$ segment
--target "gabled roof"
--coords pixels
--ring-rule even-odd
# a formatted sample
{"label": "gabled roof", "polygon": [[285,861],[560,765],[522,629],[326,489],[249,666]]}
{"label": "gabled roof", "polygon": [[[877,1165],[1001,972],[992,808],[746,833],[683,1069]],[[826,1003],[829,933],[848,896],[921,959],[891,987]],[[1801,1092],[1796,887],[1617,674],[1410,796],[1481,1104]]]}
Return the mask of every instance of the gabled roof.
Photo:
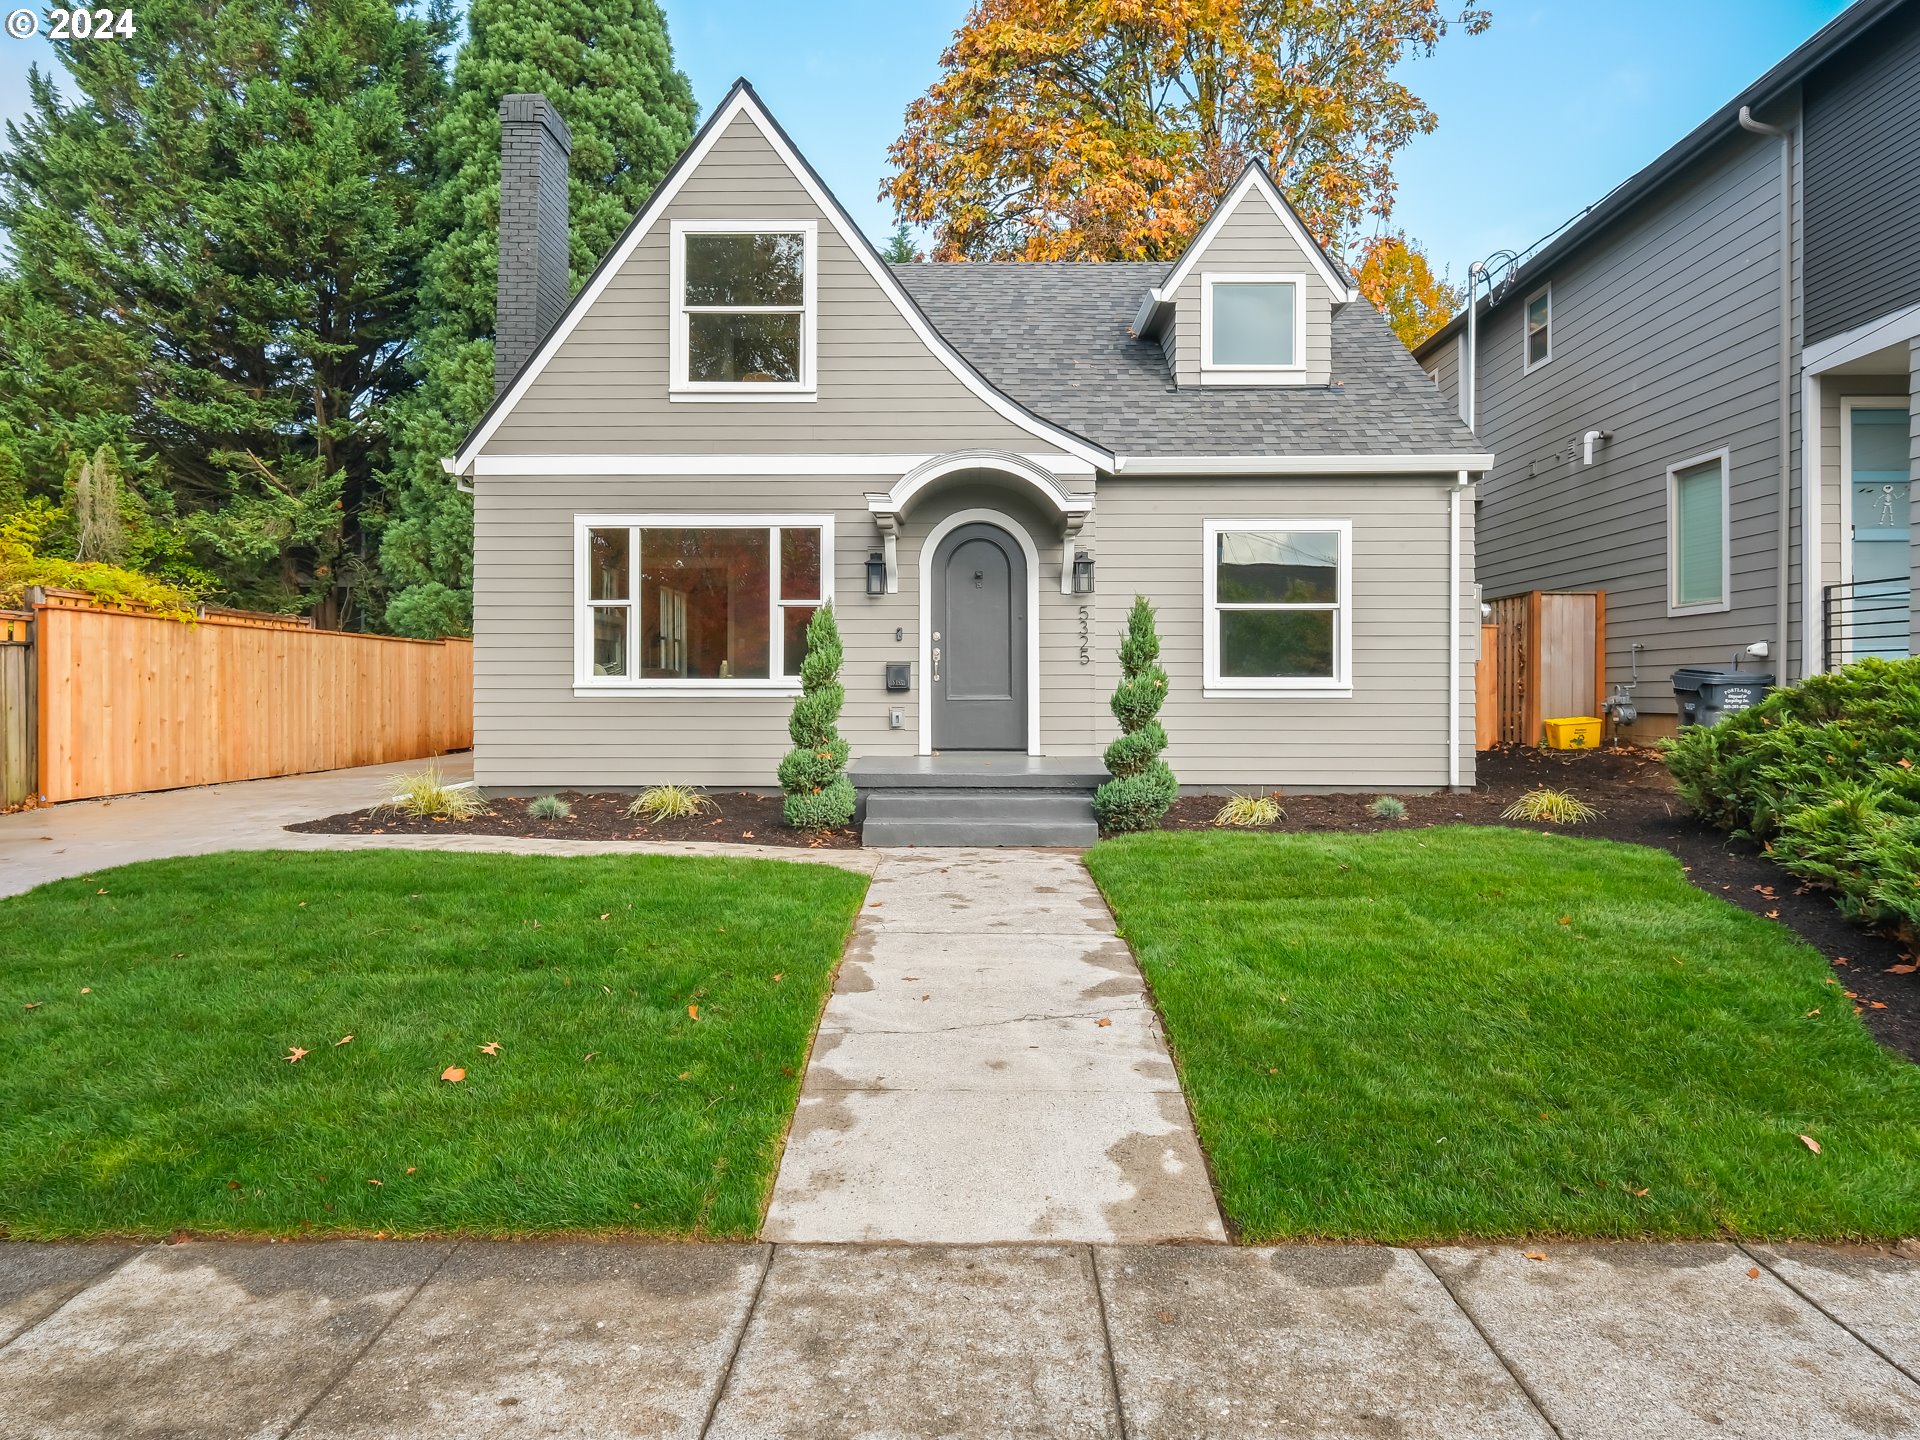
{"label": "gabled roof", "polygon": [[1145,333],[1162,307],[1173,302],[1174,295],[1227,220],[1252,195],[1268,203],[1334,297],[1336,305],[1346,305],[1358,298],[1357,286],[1344,267],[1310,234],[1297,212],[1261,162],[1251,161],[1165,277],[1149,287],[1136,318],[1135,330]]}
{"label": "gabled roof", "polygon": [[893,266],[893,271],[939,328],[993,385],[1128,460],[1172,456],[1334,458],[1363,471],[1365,458],[1433,457],[1432,471],[1486,468],[1484,450],[1371,304],[1351,304],[1334,314],[1332,335],[1336,386],[1177,387],[1160,343],[1135,336],[1130,324],[1139,295],[1165,267],[1163,263],[973,262]]}
{"label": "gabled roof", "polygon": [[444,468],[456,475],[467,473],[479,453],[644,238],[719,137],[736,118],[745,116],[759,131],[915,333],[958,380],[1005,419],[1083,461],[1103,468],[1111,466],[1112,456],[1083,437],[1038,414],[992,386],[931,323],[766,108],[749,82],[739,78],[687,148],[509,385],[496,398]]}
{"label": "gabled roof", "polygon": [[[1913,0],[1858,0],[1643,169],[1623,182],[1513,269],[1512,281],[1543,273],[1572,252],[1598,239],[1607,229],[1633,212],[1639,203],[1717,146],[1742,133],[1738,117],[1743,107],[1757,112],[1790,93],[1816,70],[1880,22]],[[1423,358],[1465,327],[1467,313],[1464,307],[1443,327],[1419,346],[1415,353]],[[1536,285],[1507,283],[1499,300],[1482,299],[1477,307],[1482,316],[1521,293],[1533,293]]]}

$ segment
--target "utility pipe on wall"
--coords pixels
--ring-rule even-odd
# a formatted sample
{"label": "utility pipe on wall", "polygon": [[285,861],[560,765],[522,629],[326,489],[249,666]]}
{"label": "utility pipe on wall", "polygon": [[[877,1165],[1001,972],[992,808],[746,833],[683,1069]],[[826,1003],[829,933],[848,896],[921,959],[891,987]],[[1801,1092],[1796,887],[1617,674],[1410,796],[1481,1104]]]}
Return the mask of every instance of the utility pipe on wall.
{"label": "utility pipe on wall", "polygon": [[1460,785],[1461,656],[1459,627],[1461,596],[1461,496],[1469,477],[1467,472],[1461,471],[1449,495],[1448,701],[1448,786],[1456,791]]}
{"label": "utility pipe on wall", "polygon": [[[1746,131],[1781,141],[1780,252],[1780,276],[1778,358],[1778,453],[1776,591],[1776,629],[1782,680],[1787,679],[1791,535],[1790,530],[1793,314],[1793,135],[1790,129],[1754,120],[1749,106],[1742,105],[1737,122]],[[1811,634],[1802,633],[1800,674],[1811,674]],[[1814,585],[1810,554],[1803,564],[1803,586]]]}

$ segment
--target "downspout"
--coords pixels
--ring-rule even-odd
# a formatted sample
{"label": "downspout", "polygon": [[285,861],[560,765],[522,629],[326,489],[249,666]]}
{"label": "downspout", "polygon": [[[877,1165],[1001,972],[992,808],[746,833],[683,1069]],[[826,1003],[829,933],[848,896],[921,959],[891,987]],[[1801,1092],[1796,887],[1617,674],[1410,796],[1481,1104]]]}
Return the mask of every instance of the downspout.
{"label": "downspout", "polygon": [[1463,381],[1466,393],[1465,423],[1468,429],[1476,433],[1477,405],[1477,291],[1479,278],[1485,269],[1484,262],[1476,261],[1469,265],[1469,293],[1467,299],[1467,375]]}
{"label": "downspout", "polygon": [[[1776,607],[1776,632],[1779,651],[1775,669],[1781,680],[1789,679],[1789,589],[1791,546],[1791,463],[1793,310],[1793,137],[1790,129],[1757,121],[1744,104],[1737,115],[1741,128],[1751,133],[1781,140],[1780,279],[1778,355],[1778,440],[1779,468],[1777,506]],[[1800,674],[1812,674],[1811,653],[1813,635],[1802,633]],[[1809,555],[1803,565],[1803,585],[1811,586],[1814,582]]]}
{"label": "downspout", "polygon": [[1460,783],[1461,655],[1459,637],[1461,593],[1461,494],[1468,481],[1468,473],[1462,470],[1449,494],[1449,591],[1448,616],[1448,784],[1451,790],[1458,790]]}

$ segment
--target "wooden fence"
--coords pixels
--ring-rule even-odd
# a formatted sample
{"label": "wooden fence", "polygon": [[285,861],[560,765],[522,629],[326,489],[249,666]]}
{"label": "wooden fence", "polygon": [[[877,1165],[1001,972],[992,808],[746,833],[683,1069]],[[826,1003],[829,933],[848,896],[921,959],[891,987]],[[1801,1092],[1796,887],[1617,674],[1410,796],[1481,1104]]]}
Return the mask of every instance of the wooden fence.
{"label": "wooden fence", "polygon": [[22,805],[37,793],[36,721],[37,709],[31,614],[0,610],[0,809]]}
{"label": "wooden fence", "polygon": [[1542,744],[1545,719],[1597,715],[1605,694],[1605,592],[1534,592],[1492,600],[1492,624],[1483,628],[1477,742],[1484,749],[1496,744]]}
{"label": "wooden fence", "polygon": [[192,623],[89,605],[83,598],[49,592],[34,611],[38,734],[38,794],[50,802],[422,758],[470,746],[472,736],[472,654],[469,640],[419,641],[311,629],[304,621],[232,612],[208,611]]}

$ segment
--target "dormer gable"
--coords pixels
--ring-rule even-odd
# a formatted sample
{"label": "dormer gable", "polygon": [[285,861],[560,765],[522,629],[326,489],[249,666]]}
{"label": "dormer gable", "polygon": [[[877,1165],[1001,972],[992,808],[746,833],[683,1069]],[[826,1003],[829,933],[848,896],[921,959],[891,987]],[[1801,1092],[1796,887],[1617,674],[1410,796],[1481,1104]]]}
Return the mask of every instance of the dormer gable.
{"label": "dormer gable", "polygon": [[1263,166],[1250,164],[1164,279],[1143,297],[1133,328],[1141,338],[1161,342],[1178,386],[1326,386],[1333,379],[1332,318],[1335,311],[1359,298],[1352,279],[1312,236]]}

